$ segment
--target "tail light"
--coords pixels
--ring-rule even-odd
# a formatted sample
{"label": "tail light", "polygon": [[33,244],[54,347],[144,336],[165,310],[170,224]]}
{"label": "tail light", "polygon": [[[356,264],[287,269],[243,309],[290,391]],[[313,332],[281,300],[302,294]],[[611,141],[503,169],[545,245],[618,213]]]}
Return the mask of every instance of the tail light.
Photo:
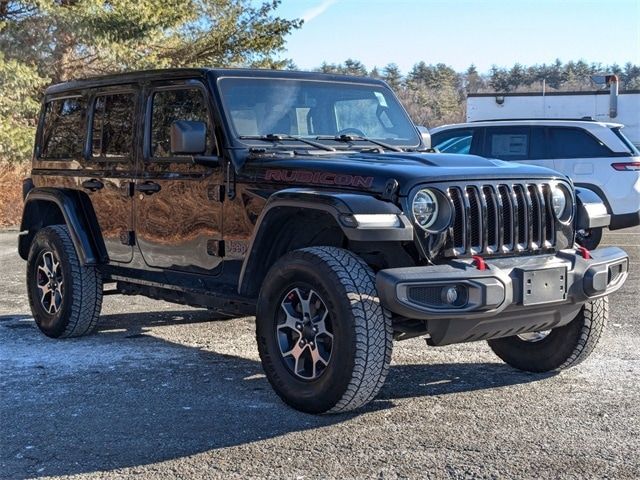
{"label": "tail light", "polygon": [[610,165],[616,170],[619,171],[640,171],[640,162],[625,162],[621,163],[614,163]]}

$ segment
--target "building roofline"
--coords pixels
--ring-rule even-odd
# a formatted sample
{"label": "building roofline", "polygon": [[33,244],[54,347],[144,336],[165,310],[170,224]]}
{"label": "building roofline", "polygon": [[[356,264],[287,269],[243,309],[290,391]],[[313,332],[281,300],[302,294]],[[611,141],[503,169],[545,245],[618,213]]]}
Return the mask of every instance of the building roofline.
{"label": "building roofline", "polygon": [[[494,93],[473,93],[467,94],[467,98],[482,97],[494,97],[498,96],[509,97],[520,97],[537,96],[541,97],[543,96],[542,92],[510,92],[506,93],[496,92]],[[564,96],[587,95],[608,95],[610,94],[609,90],[598,90],[596,91],[568,91],[560,92],[562,91],[545,92],[544,96]],[[618,93],[622,95],[627,94],[640,94],[640,90],[636,89],[631,90],[623,90]]]}

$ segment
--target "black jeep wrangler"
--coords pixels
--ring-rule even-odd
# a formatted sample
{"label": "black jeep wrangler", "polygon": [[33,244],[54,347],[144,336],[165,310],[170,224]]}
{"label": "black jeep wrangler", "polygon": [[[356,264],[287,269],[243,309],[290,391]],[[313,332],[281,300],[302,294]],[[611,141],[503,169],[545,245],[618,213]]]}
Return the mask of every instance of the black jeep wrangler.
{"label": "black jeep wrangler", "polygon": [[185,69],[124,74],[54,85],[46,91],[38,128],[31,178],[25,181],[25,204],[18,251],[27,262],[28,293],[36,324],[48,337],[72,337],[90,333],[98,323],[104,284],[115,284],[106,293],[140,295],[242,315],[256,315],[257,344],[266,375],[279,396],[290,405],[305,412],[340,412],[356,408],[375,398],[388,373],[393,341],[424,335],[432,346],[486,339],[499,357],[516,368],[537,372],[561,370],[586,359],[598,341],[608,315],[607,295],[621,287],[627,276],[629,259],[621,249],[609,247],[590,252],[574,244],[576,229],[602,223],[603,206],[586,192],[578,196],[569,179],[546,169],[469,156],[435,154],[388,87],[378,80],[306,73],[247,70]]}

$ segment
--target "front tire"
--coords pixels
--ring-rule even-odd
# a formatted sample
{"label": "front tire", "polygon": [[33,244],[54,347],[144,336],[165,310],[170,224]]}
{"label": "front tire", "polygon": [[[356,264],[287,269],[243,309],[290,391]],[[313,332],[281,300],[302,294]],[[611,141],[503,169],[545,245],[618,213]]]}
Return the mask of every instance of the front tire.
{"label": "front tire", "polygon": [[387,376],[392,350],[392,329],[390,316],[385,313],[378,300],[374,273],[363,260],[349,251],[332,247],[312,247],[288,253],[276,262],[266,276],[258,299],[256,333],[259,353],[266,376],[274,389],[284,402],[296,409],[309,413],[337,413],[355,409],[367,403],[377,395]]}
{"label": "front tire", "polygon": [[97,324],[102,302],[102,278],[96,267],[82,265],[78,257],[67,227],[62,225],[55,225],[41,229],[36,235],[31,245],[27,263],[27,287],[30,305],[35,322],[41,331],[49,337],[56,338],[78,337],[92,332]]}
{"label": "front tire", "polygon": [[540,372],[560,371],[578,364],[587,359],[594,350],[600,339],[608,320],[609,312],[609,305],[607,296],[586,303],[575,318],[568,324],[548,332],[537,332],[533,335],[529,334],[491,340],[487,342],[496,355],[508,364],[523,371]]}

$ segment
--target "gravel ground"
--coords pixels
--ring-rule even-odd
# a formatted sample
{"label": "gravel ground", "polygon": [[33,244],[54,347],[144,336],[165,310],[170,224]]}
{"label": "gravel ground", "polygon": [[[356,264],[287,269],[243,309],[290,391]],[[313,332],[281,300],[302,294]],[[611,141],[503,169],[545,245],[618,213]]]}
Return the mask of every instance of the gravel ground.
{"label": "gravel ground", "polygon": [[24,285],[24,263],[16,254],[16,232],[0,233],[0,409],[0,478],[58,477],[117,478],[133,476],[171,478],[623,478],[640,478],[640,313],[638,292],[640,285],[640,228],[607,234],[604,243],[622,246],[632,255],[632,272],[623,290],[612,296],[610,326],[596,353],[582,365],[556,376],[519,373],[501,363],[484,342],[429,349],[420,338],[396,343],[390,376],[378,399],[365,409],[348,415],[314,417],[286,408],[271,390],[261,370],[254,342],[253,318],[222,320],[208,312],[141,298],[106,296],[98,333],[87,338],[58,341],[40,335],[29,313]]}

